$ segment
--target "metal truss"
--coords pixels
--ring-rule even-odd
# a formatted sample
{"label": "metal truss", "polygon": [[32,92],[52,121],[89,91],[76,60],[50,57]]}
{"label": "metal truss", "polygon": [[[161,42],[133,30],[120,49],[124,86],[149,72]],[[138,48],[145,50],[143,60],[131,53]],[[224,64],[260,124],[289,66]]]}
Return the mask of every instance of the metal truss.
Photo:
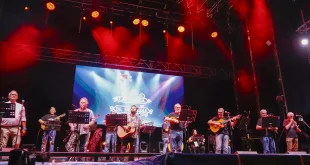
{"label": "metal truss", "polygon": [[308,21],[301,25],[296,31],[296,32],[300,32],[301,33],[306,32],[310,30],[310,20],[308,20]]}
{"label": "metal truss", "polygon": [[[41,61],[49,61],[61,63],[76,64],[90,65],[101,66],[111,68],[124,69],[146,71],[169,74],[184,76],[196,77],[205,78],[211,78],[230,79],[232,76],[230,72],[227,72],[223,69],[217,69],[209,67],[202,66],[181,64],[165,62],[148,60],[116,56],[98,54],[94,54],[87,52],[74,51],[70,50],[51,48],[46,47],[34,46],[19,44],[13,44],[5,42],[0,42],[0,46],[4,46],[10,49],[11,54],[17,54],[21,55],[21,60],[25,58],[34,59]],[[19,52],[32,52],[30,56],[22,56],[23,53]]]}

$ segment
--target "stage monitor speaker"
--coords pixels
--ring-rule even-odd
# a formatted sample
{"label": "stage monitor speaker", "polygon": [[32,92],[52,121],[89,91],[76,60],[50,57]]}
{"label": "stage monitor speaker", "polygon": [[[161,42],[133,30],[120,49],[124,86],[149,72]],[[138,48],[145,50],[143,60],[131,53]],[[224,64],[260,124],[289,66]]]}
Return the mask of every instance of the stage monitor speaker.
{"label": "stage monitor speaker", "polygon": [[244,154],[253,155],[254,154],[258,154],[257,151],[236,151],[235,154],[239,155]]}
{"label": "stage monitor speaker", "polygon": [[294,155],[305,155],[308,154],[304,151],[288,151],[287,154]]}

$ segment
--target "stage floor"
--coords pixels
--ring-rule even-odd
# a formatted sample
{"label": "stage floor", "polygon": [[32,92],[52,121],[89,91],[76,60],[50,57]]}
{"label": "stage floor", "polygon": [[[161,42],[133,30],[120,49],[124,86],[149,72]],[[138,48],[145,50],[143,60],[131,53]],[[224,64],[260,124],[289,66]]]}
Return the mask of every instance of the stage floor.
{"label": "stage floor", "polygon": [[[126,165],[129,163],[123,162],[75,162],[71,161],[69,162],[58,162],[54,163],[50,162],[46,162],[42,164],[42,162],[36,162],[36,165]],[[2,162],[0,162],[0,165],[8,165],[8,162],[6,161]]]}

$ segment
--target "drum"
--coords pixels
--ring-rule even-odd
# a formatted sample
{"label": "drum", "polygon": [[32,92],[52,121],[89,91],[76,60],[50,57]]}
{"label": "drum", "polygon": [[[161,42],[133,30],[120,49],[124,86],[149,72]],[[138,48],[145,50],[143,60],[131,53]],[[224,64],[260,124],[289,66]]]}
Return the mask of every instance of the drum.
{"label": "drum", "polygon": [[[172,152],[172,149],[170,141],[168,144],[168,151],[171,152]],[[182,143],[182,147],[181,151],[183,151],[184,147],[184,143]]]}

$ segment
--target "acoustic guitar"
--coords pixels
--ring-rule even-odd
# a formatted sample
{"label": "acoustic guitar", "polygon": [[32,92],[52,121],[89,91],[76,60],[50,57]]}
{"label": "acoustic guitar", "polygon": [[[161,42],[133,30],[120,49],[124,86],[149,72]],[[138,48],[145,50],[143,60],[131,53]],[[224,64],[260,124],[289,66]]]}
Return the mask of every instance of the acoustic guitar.
{"label": "acoustic guitar", "polygon": [[[136,132],[136,128],[134,127],[134,123],[129,123],[125,126],[118,126],[117,129],[117,134],[120,138],[124,138],[135,133]],[[155,123],[153,122],[149,122],[147,123],[141,124],[140,126],[148,125],[152,125]]]}
{"label": "acoustic guitar", "polygon": [[232,121],[230,120],[235,120],[240,118],[242,115],[238,115],[236,116],[235,116],[227,120],[221,119],[220,119],[216,121],[212,121],[215,123],[220,123],[220,125],[210,124],[210,128],[213,133],[217,133],[222,127],[223,129],[226,123]]}
{"label": "acoustic guitar", "polygon": [[[64,113],[60,115],[55,118],[61,118],[67,115],[65,114],[67,113]],[[46,124],[41,124],[41,129],[44,130],[46,129]]]}

